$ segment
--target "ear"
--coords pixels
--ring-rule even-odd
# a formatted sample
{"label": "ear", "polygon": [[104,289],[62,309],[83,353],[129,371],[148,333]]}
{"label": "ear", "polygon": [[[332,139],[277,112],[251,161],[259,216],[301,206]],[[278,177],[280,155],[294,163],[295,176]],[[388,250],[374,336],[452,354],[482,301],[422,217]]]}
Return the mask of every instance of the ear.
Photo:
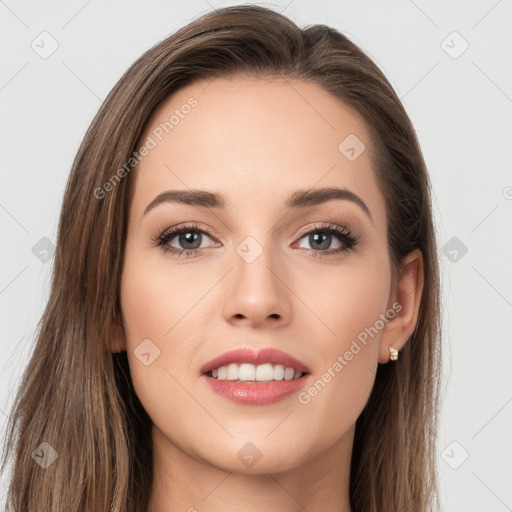
{"label": "ear", "polygon": [[126,338],[122,322],[117,322],[113,328],[113,333],[109,340],[110,345],[107,347],[110,352],[115,353],[119,353],[126,349]]}
{"label": "ear", "polygon": [[381,333],[379,344],[379,363],[388,363],[390,354],[389,345],[399,351],[406,344],[416,327],[420,306],[424,282],[422,252],[418,249],[414,249],[405,259],[391,295],[388,312],[394,311],[395,315],[385,326]]}

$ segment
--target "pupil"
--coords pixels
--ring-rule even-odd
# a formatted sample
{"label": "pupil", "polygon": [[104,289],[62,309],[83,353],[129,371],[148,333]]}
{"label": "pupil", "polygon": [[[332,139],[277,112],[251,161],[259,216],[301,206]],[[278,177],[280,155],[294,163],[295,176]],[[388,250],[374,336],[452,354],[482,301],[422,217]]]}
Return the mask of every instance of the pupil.
{"label": "pupil", "polygon": [[[186,232],[179,235],[179,242],[181,243],[185,242],[194,244],[191,248],[190,246],[186,249],[194,249],[199,247],[200,245],[199,237],[199,233]],[[194,239],[195,236],[195,241]]]}
{"label": "pupil", "polygon": [[327,234],[323,233],[325,234],[316,234],[310,235],[310,243],[313,248],[315,248],[313,243],[318,243],[318,238],[320,237],[324,237],[323,241],[321,242],[320,243],[320,247],[316,247],[322,249],[326,249],[329,247],[330,243],[330,239],[331,235]]}

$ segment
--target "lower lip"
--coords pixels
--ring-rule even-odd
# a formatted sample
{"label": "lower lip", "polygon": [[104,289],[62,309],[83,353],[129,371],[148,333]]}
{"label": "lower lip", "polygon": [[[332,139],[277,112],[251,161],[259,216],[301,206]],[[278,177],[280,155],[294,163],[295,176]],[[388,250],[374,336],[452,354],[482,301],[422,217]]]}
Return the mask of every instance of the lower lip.
{"label": "lower lip", "polygon": [[250,405],[264,405],[274,403],[299,391],[305,384],[307,380],[308,373],[297,379],[277,381],[259,382],[245,382],[225,380],[220,380],[204,375],[202,376],[206,381],[210,388],[217,394],[235,402]]}

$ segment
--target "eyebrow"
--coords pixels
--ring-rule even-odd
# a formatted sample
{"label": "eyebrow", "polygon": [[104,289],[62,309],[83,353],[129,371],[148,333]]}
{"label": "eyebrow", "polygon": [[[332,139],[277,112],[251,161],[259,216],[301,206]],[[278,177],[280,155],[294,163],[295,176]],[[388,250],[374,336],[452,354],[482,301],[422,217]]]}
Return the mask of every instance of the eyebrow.
{"label": "eyebrow", "polygon": [[[286,209],[292,209],[305,208],[322,204],[332,200],[345,200],[350,201],[358,205],[372,221],[372,217],[368,207],[360,197],[348,190],[335,187],[323,187],[325,188],[302,190],[297,190],[290,195],[285,203]],[[224,209],[231,204],[223,194],[201,190],[168,190],[156,196],[153,200],[146,208],[143,215],[145,215],[157,206],[164,203],[176,203],[216,209]]]}

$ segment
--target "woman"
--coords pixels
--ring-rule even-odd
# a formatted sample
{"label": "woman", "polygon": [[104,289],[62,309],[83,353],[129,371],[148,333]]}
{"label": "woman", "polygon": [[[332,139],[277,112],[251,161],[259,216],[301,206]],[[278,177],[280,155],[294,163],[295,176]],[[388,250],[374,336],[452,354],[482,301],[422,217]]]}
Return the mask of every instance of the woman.
{"label": "woman", "polygon": [[427,172],[412,124],[388,81],[374,63],[342,34],[322,24],[302,29],[273,10],[254,6],[238,6],[217,10],[199,18],[149,50],[132,65],[107,97],[86,135],[73,164],[62,206],[51,295],[40,325],[36,347],[23,378],[12,412],[4,462],[12,455],[14,462],[8,503],[14,510],[91,511],[252,510],[427,511],[436,506],[435,436],[438,408],[440,341],[439,278]]}

